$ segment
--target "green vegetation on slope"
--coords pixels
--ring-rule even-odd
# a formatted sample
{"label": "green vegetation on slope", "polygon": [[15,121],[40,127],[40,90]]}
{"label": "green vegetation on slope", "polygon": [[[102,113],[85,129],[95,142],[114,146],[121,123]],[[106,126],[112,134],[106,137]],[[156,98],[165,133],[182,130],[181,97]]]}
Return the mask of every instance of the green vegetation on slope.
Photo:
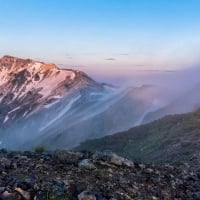
{"label": "green vegetation on slope", "polygon": [[177,115],[167,116],[154,122],[133,128],[127,131],[104,137],[99,139],[91,140],[81,143],[82,144],[75,149],[80,151],[84,150],[93,152],[97,151],[108,150],[115,152],[120,155],[136,161],[151,162],[171,162],[178,163],[184,161],[189,161],[193,155],[197,154],[200,150],[200,111],[196,111],[198,112]]}

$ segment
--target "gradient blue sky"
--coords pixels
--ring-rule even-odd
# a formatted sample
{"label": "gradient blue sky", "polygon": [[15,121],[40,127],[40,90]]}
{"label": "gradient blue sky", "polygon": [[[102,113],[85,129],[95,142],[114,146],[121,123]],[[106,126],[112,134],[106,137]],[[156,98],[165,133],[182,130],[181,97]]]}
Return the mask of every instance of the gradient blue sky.
{"label": "gradient blue sky", "polygon": [[200,0],[47,0],[0,0],[0,55],[8,54],[20,57],[37,59],[48,62],[52,62],[69,67],[76,67],[91,74],[111,75],[129,74],[135,70],[173,70],[192,66],[198,64],[200,60]]}

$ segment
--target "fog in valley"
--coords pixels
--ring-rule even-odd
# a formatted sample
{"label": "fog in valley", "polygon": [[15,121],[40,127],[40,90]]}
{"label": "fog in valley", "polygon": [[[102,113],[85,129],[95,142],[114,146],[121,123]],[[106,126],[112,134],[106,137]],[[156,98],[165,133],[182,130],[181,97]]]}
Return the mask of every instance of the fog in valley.
{"label": "fog in valley", "polygon": [[150,122],[166,115],[183,113],[193,111],[199,108],[200,104],[200,95],[199,91],[200,87],[199,75],[200,71],[200,67],[193,67],[180,71],[137,71],[126,80],[115,81],[111,81],[108,85],[104,84],[104,91],[80,90],[73,91],[52,103],[46,105],[38,111],[33,113],[27,117],[20,120],[6,128],[1,128],[0,141],[0,146],[4,148],[15,149],[32,149],[40,145],[44,146],[48,149],[69,149],[78,145],[82,142],[89,139],[101,137],[123,131],[135,126]]}

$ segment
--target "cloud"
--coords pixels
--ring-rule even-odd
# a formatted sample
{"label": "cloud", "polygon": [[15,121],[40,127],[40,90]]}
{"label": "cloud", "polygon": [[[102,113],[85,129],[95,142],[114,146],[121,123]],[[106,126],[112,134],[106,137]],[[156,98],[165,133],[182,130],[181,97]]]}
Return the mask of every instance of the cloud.
{"label": "cloud", "polygon": [[104,60],[111,61],[116,61],[116,59],[114,58],[107,58]]}
{"label": "cloud", "polygon": [[118,55],[124,56],[128,56],[130,54],[126,53],[122,53]]}
{"label": "cloud", "polygon": [[85,53],[81,53],[81,55],[88,55],[86,56],[91,55],[97,55],[97,53],[93,52],[83,52]]}
{"label": "cloud", "polygon": [[160,70],[154,69],[156,70],[152,69],[154,70],[148,69],[150,70],[146,69],[148,70],[143,69],[145,70],[140,69],[142,70],[137,70],[135,71],[142,72],[160,72],[173,73],[177,71],[175,70]]}
{"label": "cloud", "polygon": [[72,59],[72,57],[68,52],[66,55],[67,59]]}
{"label": "cloud", "polygon": [[87,66],[82,65],[78,65],[76,66],[72,66],[75,68],[83,68]]}

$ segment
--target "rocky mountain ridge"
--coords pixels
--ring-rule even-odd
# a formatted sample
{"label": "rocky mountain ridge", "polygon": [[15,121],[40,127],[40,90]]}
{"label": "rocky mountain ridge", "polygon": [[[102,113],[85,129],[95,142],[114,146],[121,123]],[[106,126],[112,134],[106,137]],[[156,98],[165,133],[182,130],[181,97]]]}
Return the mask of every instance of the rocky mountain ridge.
{"label": "rocky mountain ridge", "polygon": [[97,90],[102,90],[102,86],[94,81],[82,72],[76,71],[75,70],[61,69],[57,68],[55,64],[47,64],[29,59],[23,59],[17,58],[10,56],[3,56],[0,60],[0,124],[3,125],[29,116],[36,112],[45,106],[57,101],[65,96],[75,92],[75,91],[90,87]]}

